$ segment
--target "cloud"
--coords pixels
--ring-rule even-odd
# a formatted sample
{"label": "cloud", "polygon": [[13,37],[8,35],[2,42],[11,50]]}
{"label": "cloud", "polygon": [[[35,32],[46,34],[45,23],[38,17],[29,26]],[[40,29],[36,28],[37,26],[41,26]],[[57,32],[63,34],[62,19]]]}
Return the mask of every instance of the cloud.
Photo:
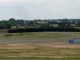
{"label": "cloud", "polygon": [[8,0],[0,0],[0,5],[2,3],[6,3],[10,1]]}
{"label": "cloud", "polygon": [[39,18],[43,19],[47,19],[50,18],[48,19],[52,18],[50,19],[55,18],[66,18],[64,17],[68,18],[72,17],[70,18],[79,18],[79,13],[80,15],[79,11],[80,11],[79,5],[80,7],[80,0],[0,0],[0,10],[2,15],[0,15],[1,17],[1,19],[7,19],[12,17],[16,18],[29,19],[39,19],[37,18],[41,19]]}

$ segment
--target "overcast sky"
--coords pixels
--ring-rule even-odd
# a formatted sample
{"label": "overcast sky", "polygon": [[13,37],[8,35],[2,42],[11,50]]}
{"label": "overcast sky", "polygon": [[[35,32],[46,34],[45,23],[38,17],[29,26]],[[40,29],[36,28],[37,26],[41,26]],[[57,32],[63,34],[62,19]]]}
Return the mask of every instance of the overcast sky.
{"label": "overcast sky", "polygon": [[52,19],[67,18],[80,18],[80,0],[0,0],[0,20],[4,20],[2,19],[7,20],[10,18],[21,19],[31,20],[32,19]]}

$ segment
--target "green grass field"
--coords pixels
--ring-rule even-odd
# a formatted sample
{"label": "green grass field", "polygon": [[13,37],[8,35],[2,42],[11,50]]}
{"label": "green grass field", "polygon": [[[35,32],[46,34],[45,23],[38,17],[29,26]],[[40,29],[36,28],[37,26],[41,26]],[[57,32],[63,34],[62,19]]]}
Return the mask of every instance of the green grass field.
{"label": "green grass field", "polygon": [[29,58],[27,59],[0,59],[1,60],[80,60],[80,59],[48,59],[46,58],[40,59],[34,58],[36,59],[32,58],[34,59]]}
{"label": "green grass field", "polygon": [[[80,33],[78,32],[26,32],[28,33],[23,33],[23,35],[20,35],[20,33],[16,33],[15,35],[15,33],[11,35],[14,35],[11,37],[16,37],[17,39],[17,37],[21,38],[19,37],[24,38],[70,38],[74,37],[79,38],[80,37]],[[1,38],[3,36],[2,34]],[[7,36],[10,37],[12,36]],[[6,34],[7,34],[7,33],[6,32]]]}
{"label": "green grass field", "polygon": [[[75,48],[77,49],[73,48],[62,48],[64,47],[60,48],[48,47],[44,46],[46,47],[42,46],[36,46],[35,48],[29,49],[29,48],[27,45],[28,49],[23,48],[19,49],[13,48],[15,49],[9,49],[11,48],[7,49],[1,49],[0,52],[0,58],[75,58],[73,59],[78,58],[80,58],[80,48]],[[19,48],[18,46],[17,48]],[[34,46],[33,45],[33,47],[34,47]]]}
{"label": "green grass field", "polygon": [[[61,41],[65,42],[63,41],[68,41],[68,39],[76,37],[76,38],[80,38],[80,32],[33,32],[23,33],[21,36],[20,33],[11,34],[13,35],[11,36],[4,36],[9,33],[6,32],[4,33],[1,32],[0,35],[0,58],[1,58],[0,60],[79,60],[80,58],[80,45],[66,45],[68,44],[64,45],[59,45],[55,44],[57,45],[52,44],[46,45],[46,41],[50,42],[55,41],[59,42]],[[19,45],[19,44],[23,44],[24,45]],[[27,44],[30,43],[29,45]],[[17,45],[14,45],[15,44]],[[72,47],[74,48],[71,48]]]}
{"label": "green grass field", "polygon": [[27,58],[29,59],[0,59],[1,60],[80,60],[80,59],[66,59],[68,58],[64,59],[49,59],[45,58],[41,59],[34,58],[36,59]]}

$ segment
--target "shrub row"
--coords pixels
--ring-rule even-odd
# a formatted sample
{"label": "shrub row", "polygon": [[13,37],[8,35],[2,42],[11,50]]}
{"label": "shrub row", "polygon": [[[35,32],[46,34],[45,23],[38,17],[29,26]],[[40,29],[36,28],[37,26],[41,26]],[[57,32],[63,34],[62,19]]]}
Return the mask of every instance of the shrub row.
{"label": "shrub row", "polygon": [[57,33],[57,31],[62,32],[80,32],[80,29],[76,28],[63,28],[57,27],[54,27],[50,28],[32,28],[20,29],[11,29],[7,32],[11,33],[15,33],[26,32],[45,32],[45,31],[49,32],[54,31],[52,32],[56,31]]}

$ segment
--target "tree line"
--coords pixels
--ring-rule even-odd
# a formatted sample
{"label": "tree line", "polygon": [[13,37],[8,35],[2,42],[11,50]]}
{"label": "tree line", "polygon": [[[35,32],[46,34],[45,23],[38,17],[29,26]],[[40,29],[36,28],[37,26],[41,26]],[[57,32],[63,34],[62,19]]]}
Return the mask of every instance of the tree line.
{"label": "tree line", "polygon": [[[51,28],[52,27],[53,29],[54,25],[55,24],[59,25],[56,27],[65,28],[69,28],[76,27],[80,27],[80,19],[72,20],[72,21],[66,18],[64,19],[59,20],[59,22],[58,22],[55,20],[45,20],[43,21],[48,23],[41,23],[41,24],[37,22],[41,22],[43,20],[27,20],[19,19],[11,18],[8,20],[4,20],[0,21],[0,29],[15,29],[13,30],[18,29],[22,28],[19,26],[21,26],[26,29],[29,28],[27,29],[32,28],[37,28],[35,29],[40,28]],[[12,28],[14,26],[17,28]],[[73,25],[75,26],[72,26]]]}

